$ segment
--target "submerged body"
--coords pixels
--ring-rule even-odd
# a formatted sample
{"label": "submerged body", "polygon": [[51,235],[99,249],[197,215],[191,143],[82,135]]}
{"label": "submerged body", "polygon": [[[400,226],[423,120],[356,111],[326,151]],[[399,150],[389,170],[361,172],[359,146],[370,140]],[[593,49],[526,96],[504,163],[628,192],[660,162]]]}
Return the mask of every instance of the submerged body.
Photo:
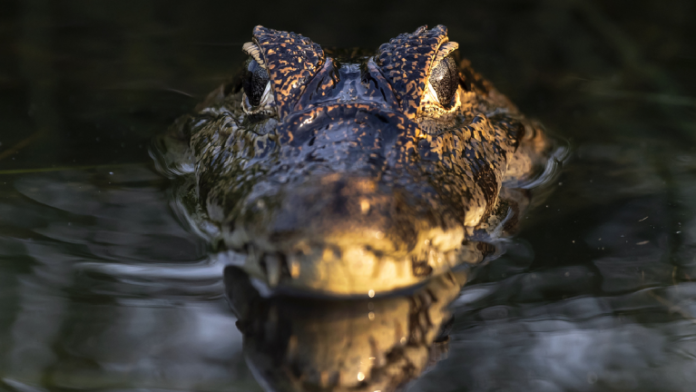
{"label": "submerged body", "polygon": [[241,76],[211,93],[194,114],[180,119],[160,144],[162,164],[191,181],[182,198],[190,201],[186,212],[200,230],[217,243],[226,257],[238,260],[243,270],[274,288],[337,295],[374,295],[411,287],[459,266],[477,264],[496,252],[495,242],[515,229],[520,211],[528,205],[529,189],[546,166],[554,149],[542,131],[464,62],[458,63],[454,53],[458,45],[448,39],[445,27],[422,28],[384,43],[373,56],[331,54],[304,36],[258,27],[254,29],[253,41],[243,46],[249,57]]}

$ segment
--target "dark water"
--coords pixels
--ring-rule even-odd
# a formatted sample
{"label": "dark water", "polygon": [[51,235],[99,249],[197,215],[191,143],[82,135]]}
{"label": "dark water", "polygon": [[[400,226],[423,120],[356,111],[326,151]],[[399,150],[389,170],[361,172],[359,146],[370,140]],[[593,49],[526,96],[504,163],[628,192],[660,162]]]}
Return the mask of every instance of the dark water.
{"label": "dark water", "polygon": [[362,2],[236,4],[232,2],[103,2],[32,0],[0,3],[0,391],[135,390],[262,391],[245,360],[242,335],[224,295],[223,266],[207,257],[207,247],[174,213],[171,184],[155,172],[148,151],[151,139],[232,73],[242,59],[239,48],[256,24],[300,32],[325,46],[377,46],[391,37],[422,24],[446,24],[465,57],[528,114],[571,143],[572,153],[557,182],[544,189],[545,201],[526,212],[522,232],[509,243],[507,255],[481,268],[451,307],[456,319],[450,334],[448,355],[405,389],[416,391],[689,391],[696,381],[696,161],[696,4],[691,1],[517,1],[461,2],[450,5]]}

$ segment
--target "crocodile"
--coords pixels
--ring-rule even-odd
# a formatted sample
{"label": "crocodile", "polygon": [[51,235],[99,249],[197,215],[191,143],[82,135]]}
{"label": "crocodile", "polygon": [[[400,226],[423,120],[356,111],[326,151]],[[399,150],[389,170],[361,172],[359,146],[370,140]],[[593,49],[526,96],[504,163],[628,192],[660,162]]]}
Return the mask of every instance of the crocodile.
{"label": "crocodile", "polygon": [[157,143],[157,165],[168,175],[182,179],[179,196],[187,219],[214,244],[217,254],[239,265],[245,272],[275,291],[340,296],[375,296],[413,288],[451,270],[479,264],[500,254],[498,241],[514,232],[533,189],[557,162],[558,148],[538,123],[524,116],[505,96],[472,68],[470,62],[459,58],[458,43],[448,40],[447,27],[440,25],[430,29],[424,26],[383,43],[376,51],[324,49],[303,35],[255,26],[252,40],[241,47],[248,57],[238,75],[211,92],[193,113],[181,117]]}

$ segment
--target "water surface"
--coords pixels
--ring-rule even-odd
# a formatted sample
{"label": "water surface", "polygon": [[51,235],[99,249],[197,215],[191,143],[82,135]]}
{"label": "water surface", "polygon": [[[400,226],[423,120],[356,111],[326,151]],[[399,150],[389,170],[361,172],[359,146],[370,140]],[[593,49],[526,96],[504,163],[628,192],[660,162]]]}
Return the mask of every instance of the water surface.
{"label": "water surface", "polygon": [[300,4],[253,7],[224,2],[180,4],[174,2],[92,3],[69,1],[57,4],[35,0],[2,4],[0,22],[0,389],[11,391],[78,390],[178,390],[263,391],[246,362],[238,320],[225,299],[222,264],[208,256],[208,248],[175,212],[171,182],[156,173],[148,153],[151,139],[230,75],[243,58],[239,48],[256,24],[301,32],[323,45],[376,47],[393,36],[422,24],[445,23],[466,58],[526,112],[571,146],[572,153],[557,181],[538,192],[537,203],[524,214],[522,232],[509,242],[507,255],[479,269],[452,305],[455,321],[450,334],[448,355],[405,389],[419,391],[686,391],[696,382],[696,197],[696,62],[694,5],[691,1],[634,2],[628,10],[623,2],[502,1],[424,9],[422,3],[342,4],[318,8]]}

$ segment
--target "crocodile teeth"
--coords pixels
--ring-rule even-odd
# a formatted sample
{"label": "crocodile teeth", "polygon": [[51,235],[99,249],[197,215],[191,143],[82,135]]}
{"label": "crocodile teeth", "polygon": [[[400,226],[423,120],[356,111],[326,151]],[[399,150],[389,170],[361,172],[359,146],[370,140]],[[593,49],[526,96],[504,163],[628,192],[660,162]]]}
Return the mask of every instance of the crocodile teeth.
{"label": "crocodile teeth", "polygon": [[294,257],[288,257],[289,271],[292,278],[296,278],[299,276],[300,272],[300,264],[299,260]]}
{"label": "crocodile teeth", "polygon": [[269,286],[274,287],[278,284],[281,274],[281,269],[280,260],[278,256],[274,255],[266,255],[264,258],[266,269],[267,279]]}

